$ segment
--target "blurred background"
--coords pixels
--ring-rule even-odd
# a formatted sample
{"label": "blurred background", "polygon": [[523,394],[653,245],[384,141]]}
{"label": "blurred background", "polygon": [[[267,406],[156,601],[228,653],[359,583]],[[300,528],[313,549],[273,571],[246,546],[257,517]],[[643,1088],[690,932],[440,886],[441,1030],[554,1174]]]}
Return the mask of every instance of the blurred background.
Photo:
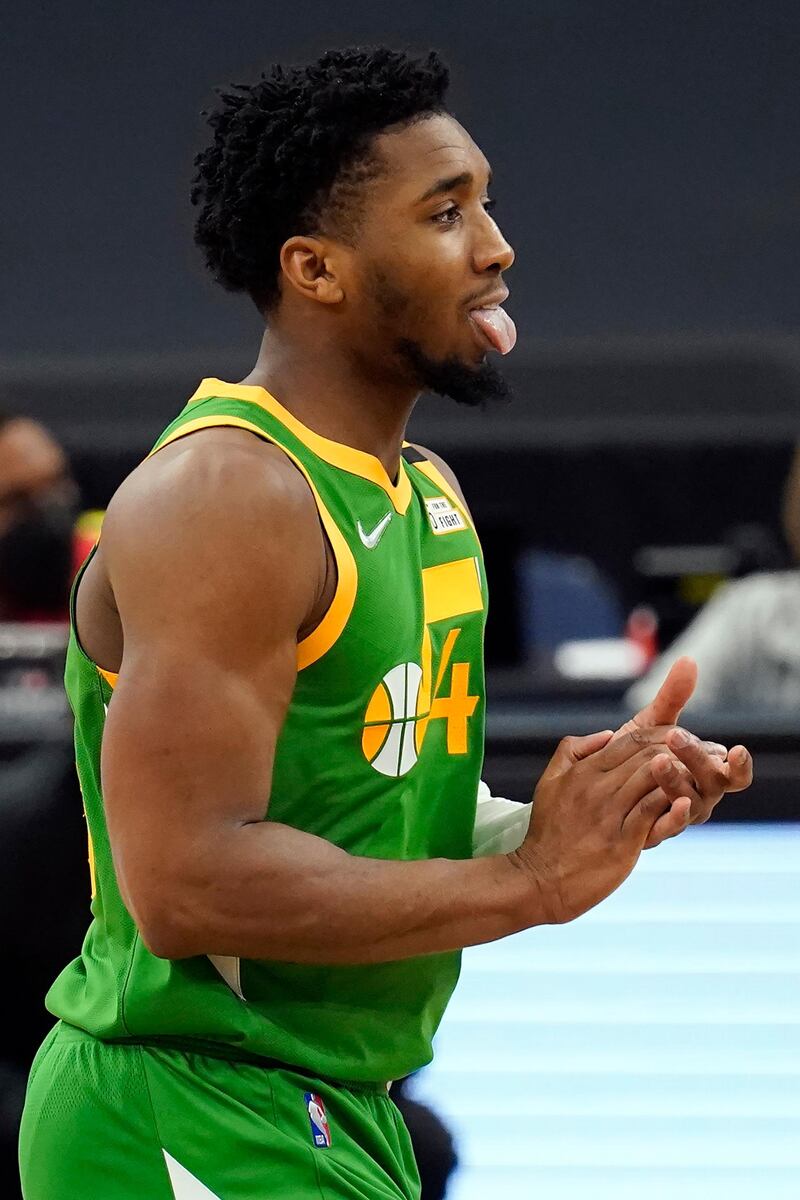
{"label": "blurred background", "polygon": [[602,907],[567,928],[537,930],[465,954],[462,984],[440,1032],[435,1065],[402,1086],[410,1125],[431,1168],[423,1200],[446,1193],[455,1200],[498,1194],[543,1197],[797,1197],[800,1193],[800,505],[800,9],[794,0],[538,0],[432,8],[412,0],[395,13],[361,0],[339,9],[315,0],[280,7],[247,0],[102,5],[76,0],[67,6],[9,3],[4,14],[0,81],[4,183],[0,200],[0,889],[11,1022],[0,1052],[1,1194],[17,1196],[13,1142],[28,1064],[49,1023],[41,998],[58,969],[78,951],[89,913],[84,830],[61,681],[66,597],[72,572],[94,540],[108,499],[206,374],[237,381],[251,369],[261,330],[248,301],[222,293],[206,276],[193,246],[189,182],[214,84],[252,78],[269,61],[300,61],[351,41],[440,50],[453,69],[452,107],[493,163],[499,222],[517,251],[508,306],[521,335],[506,368],[517,398],[485,414],[425,398],[410,433],[445,456],[458,473],[482,534],[492,595],[487,641],[489,708],[485,776],[494,792],[524,802],[559,737],[616,725],[653,693],[672,656],[692,652],[702,671],[691,728],[755,753],[756,784],[722,803],[711,822],[644,856],[638,872]]}

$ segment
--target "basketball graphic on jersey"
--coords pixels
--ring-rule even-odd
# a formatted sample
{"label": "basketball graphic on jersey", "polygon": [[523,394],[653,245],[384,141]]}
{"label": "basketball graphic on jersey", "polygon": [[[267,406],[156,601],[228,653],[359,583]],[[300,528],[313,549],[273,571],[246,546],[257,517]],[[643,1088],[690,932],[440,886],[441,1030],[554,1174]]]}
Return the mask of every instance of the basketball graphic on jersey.
{"label": "basketball graphic on jersey", "polygon": [[422,680],[422,668],[415,662],[406,662],[393,667],[383,678],[374,691],[367,708],[362,739],[362,748],[365,756],[375,770],[384,775],[396,778],[405,775],[417,762],[416,726],[418,702]]}

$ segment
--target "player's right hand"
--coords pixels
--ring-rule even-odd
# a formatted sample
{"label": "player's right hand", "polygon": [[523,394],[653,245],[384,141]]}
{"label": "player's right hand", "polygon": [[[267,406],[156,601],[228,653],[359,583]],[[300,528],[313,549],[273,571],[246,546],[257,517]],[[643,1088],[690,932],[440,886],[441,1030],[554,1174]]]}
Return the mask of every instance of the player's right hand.
{"label": "player's right hand", "polygon": [[612,731],[562,739],[536,788],[530,826],[523,844],[508,856],[530,876],[537,910],[544,908],[548,923],[559,924],[571,921],[603,900],[629,876],[657,819],[662,821],[661,828],[669,827],[668,837],[680,832],[690,823],[691,795],[670,799],[654,780],[653,762],[666,754],[673,757],[664,740],[671,726],[663,726],[653,729],[632,731],[612,740]]}

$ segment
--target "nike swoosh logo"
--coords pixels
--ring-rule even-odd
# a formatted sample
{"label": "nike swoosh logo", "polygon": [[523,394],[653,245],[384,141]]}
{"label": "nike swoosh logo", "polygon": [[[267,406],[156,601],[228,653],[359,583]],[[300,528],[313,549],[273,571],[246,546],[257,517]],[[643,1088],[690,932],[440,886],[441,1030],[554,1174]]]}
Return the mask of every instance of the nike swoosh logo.
{"label": "nike swoosh logo", "polygon": [[382,518],[370,533],[365,532],[359,519],[357,526],[359,536],[364,546],[368,549],[374,549],[377,545],[392,518],[392,512],[389,512]]}

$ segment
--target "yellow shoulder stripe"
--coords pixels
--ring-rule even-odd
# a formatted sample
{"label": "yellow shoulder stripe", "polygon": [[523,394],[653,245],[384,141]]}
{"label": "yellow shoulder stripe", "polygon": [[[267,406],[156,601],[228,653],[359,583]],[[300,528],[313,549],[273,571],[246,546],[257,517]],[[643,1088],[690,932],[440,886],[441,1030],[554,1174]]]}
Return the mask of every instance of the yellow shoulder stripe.
{"label": "yellow shoulder stripe", "polygon": [[400,460],[397,483],[392,482],[383,465],[374,455],[334,441],[315,432],[305,425],[263,388],[255,385],[233,384],[214,378],[206,378],[190,399],[189,404],[213,397],[238,399],[255,404],[269,412],[308,448],[324,461],[376,484],[386,493],[396,511],[402,515],[407,511],[412,492],[404,461]]}

